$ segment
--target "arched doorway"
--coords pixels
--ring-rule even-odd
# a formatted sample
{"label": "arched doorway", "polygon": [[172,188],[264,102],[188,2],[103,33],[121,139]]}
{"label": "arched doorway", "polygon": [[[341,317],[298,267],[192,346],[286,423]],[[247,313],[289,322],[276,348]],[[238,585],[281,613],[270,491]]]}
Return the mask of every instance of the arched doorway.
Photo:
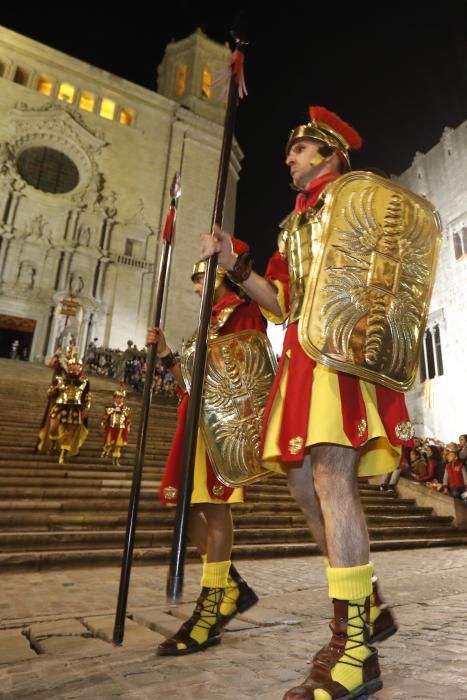
{"label": "arched doorway", "polygon": [[8,357],[15,359],[29,360],[36,322],[36,320],[5,315],[0,315],[0,357]]}

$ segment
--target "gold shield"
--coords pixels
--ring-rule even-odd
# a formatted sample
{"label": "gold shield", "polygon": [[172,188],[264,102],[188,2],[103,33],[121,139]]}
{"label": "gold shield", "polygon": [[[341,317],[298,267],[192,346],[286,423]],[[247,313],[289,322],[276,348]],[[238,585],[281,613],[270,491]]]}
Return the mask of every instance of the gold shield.
{"label": "gold shield", "polygon": [[[239,487],[267,477],[272,473],[260,464],[259,441],[263,415],[266,403],[276,371],[276,359],[269,341],[265,335],[254,330],[246,330],[238,333],[220,336],[209,341],[207,353],[207,362],[201,416],[201,426],[207,451],[217,478],[228,487]],[[194,347],[183,358],[182,369],[186,385],[190,387],[194,355]]]}
{"label": "gold shield", "polygon": [[313,261],[305,292],[302,314],[299,323],[299,340],[305,352],[322,364],[404,392],[413,385],[433,287],[441,239],[441,225],[439,215],[429,201],[393,182],[370,173],[356,171],[340,177],[326,189],[317,236],[313,243]]}

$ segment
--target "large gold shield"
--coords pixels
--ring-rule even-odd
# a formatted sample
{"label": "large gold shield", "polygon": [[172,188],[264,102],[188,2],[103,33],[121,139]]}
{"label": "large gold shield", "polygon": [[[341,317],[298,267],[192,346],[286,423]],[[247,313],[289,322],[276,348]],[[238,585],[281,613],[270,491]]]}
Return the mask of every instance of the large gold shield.
{"label": "large gold shield", "polygon": [[[267,336],[255,330],[246,330],[238,333],[220,336],[208,341],[207,362],[201,416],[201,426],[207,451],[216,475],[221,482],[231,487],[239,487],[267,477],[272,473],[265,469],[260,460],[259,441],[263,415],[266,403],[276,371],[276,359]],[[183,358],[182,369],[186,385],[190,387],[194,355],[194,347]]]}
{"label": "large gold shield", "polygon": [[304,351],[322,364],[404,392],[413,385],[433,287],[441,239],[440,216],[428,200],[413,193],[392,181],[367,172],[355,171],[339,178],[326,189],[317,236],[313,238],[313,261],[306,288],[299,328],[299,339]]}

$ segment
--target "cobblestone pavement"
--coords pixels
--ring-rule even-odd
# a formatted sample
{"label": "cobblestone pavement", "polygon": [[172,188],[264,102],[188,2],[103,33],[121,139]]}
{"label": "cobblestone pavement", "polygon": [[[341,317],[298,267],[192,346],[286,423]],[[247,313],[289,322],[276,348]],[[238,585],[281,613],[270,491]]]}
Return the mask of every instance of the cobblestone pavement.
{"label": "cobblestone pavement", "polygon": [[[280,700],[287,689],[303,679],[307,672],[307,660],[329,638],[328,617],[330,609],[321,557],[238,561],[238,568],[261,597],[258,605],[232,622],[219,645],[204,652],[175,659],[155,657],[155,645],[180,625],[180,619],[190,613],[198,593],[200,566],[189,563],[185,569],[184,604],[171,610],[165,600],[166,567],[137,567],[132,572],[125,637],[122,647],[113,647],[111,640],[120,572],[118,568],[102,568],[1,574],[0,608],[0,700],[108,699],[143,700],[207,700],[212,698],[230,700]],[[467,549],[433,549],[375,553],[373,559],[384,597],[393,605],[400,627],[399,633],[379,646],[384,688],[371,698],[375,700],[465,700],[467,696]]]}

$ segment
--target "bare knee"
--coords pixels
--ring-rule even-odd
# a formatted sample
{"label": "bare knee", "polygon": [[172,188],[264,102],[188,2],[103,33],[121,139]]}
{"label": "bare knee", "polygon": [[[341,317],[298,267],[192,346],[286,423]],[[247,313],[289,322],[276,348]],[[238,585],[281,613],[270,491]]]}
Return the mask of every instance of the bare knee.
{"label": "bare knee", "polygon": [[356,476],[356,469],[358,462],[358,451],[351,448],[334,445],[322,445],[311,448],[310,452],[312,465],[314,486],[318,498],[321,503],[336,499],[344,495],[349,497],[358,492]]}

